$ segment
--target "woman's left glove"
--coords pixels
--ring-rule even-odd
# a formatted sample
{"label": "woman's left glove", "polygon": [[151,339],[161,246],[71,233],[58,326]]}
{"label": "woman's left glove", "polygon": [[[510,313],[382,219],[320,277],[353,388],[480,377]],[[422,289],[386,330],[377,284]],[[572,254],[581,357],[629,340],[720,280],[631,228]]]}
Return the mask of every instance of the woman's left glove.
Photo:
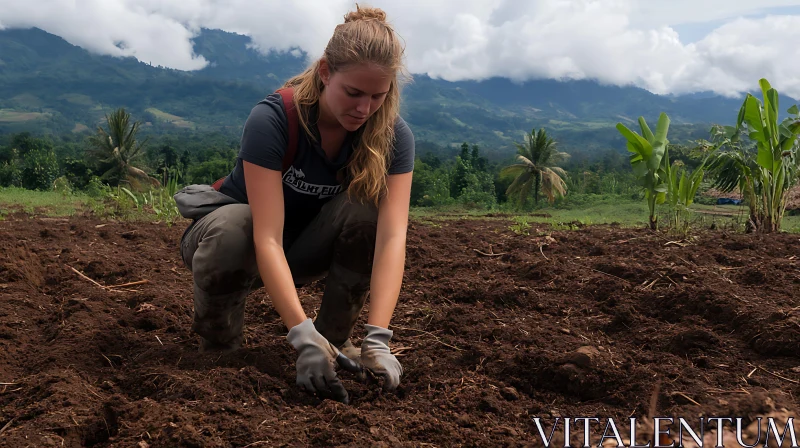
{"label": "woman's left glove", "polygon": [[392,354],[388,345],[389,341],[393,335],[392,331],[388,329],[367,324],[365,326],[367,333],[361,344],[361,362],[364,367],[368,369],[375,375],[383,378],[383,387],[387,390],[393,390],[397,388],[400,382],[400,378],[403,373],[403,369],[396,357]]}

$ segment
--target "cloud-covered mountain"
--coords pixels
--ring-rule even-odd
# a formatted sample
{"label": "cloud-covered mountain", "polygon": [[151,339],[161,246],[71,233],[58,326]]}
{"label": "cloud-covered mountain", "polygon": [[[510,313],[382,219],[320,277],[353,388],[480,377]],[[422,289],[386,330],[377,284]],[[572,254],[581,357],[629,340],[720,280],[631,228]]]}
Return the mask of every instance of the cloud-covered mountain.
{"label": "cloud-covered mountain", "polygon": [[[10,29],[0,32],[0,130],[47,130],[61,133],[93,129],[107,111],[117,107],[127,107],[138,119],[149,122],[148,132],[217,131],[236,136],[253,105],[289,77],[306,67],[306,60],[303,52],[262,54],[253,48],[249,37],[217,30],[204,30],[193,42],[193,52],[209,62],[205,68],[190,72],[164,68],[140,62],[135,59],[97,55],[67,42],[61,38],[38,29]],[[403,114],[412,126],[418,141],[454,147],[465,141],[482,144],[488,153],[509,154],[513,142],[535,127],[546,127],[571,151],[591,151],[598,148],[624,146],[613,126],[617,122],[633,123],[640,114],[653,121],[664,110],[672,119],[676,138],[704,137],[711,123],[733,124],[742,101],[709,93],[684,96],[661,96],[638,87],[605,85],[590,80],[572,81],[540,80],[517,83],[509,79],[496,77],[481,81],[445,81],[417,73],[404,91]],[[794,103],[783,97],[781,110]]]}
{"label": "cloud-covered mountain", "polygon": [[[394,27],[406,42],[410,71],[452,81],[491,79],[497,77],[521,80],[544,78],[552,79],[595,80],[612,85],[635,85],[659,94],[679,94],[706,91],[729,95],[745,91],[766,74],[782,92],[800,98],[800,59],[795,45],[800,37],[800,7],[796,0],[603,0],[377,0],[370,3],[385,10]],[[30,1],[0,0],[0,27],[38,27],[98,54],[137,57],[140,61],[183,70],[199,70],[210,63],[206,55],[195,53],[192,41],[202,29],[220,29],[252,36],[253,47],[264,51],[302,49],[314,57],[320,55],[335,26],[341,22],[345,13],[355,7],[353,0],[308,0],[291,2],[275,0],[45,0]],[[702,32],[688,40],[678,32],[686,33],[689,25]]]}

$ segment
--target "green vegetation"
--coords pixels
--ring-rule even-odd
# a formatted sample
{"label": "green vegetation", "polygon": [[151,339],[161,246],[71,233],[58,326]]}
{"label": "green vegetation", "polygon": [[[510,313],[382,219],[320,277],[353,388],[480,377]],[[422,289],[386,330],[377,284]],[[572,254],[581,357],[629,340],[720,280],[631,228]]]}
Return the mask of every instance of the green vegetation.
{"label": "green vegetation", "polygon": [[32,190],[46,190],[51,188],[58,174],[59,169],[57,159],[53,145],[49,141],[32,138],[27,134],[20,134],[12,137],[12,147],[0,153],[0,186],[9,186],[13,185]]}
{"label": "green vegetation", "polygon": [[639,117],[639,123],[642,134],[640,135],[630,130],[620,122],[617,126],[618,129],[627,140],[627,148],[632,154],[630,160],[634,174],[644,190],[649,212],[649,224],[651,229],[657,230],[657,218],[655,212],[656,205],[664,203],[668,189],[667,185],[669,164],[668,157],[665,157],[668,142],[667,137],[670,121],[666,114],[662,113],[659,118],[655,135],[651,131],[643,117]]}
{"label": "green vegetation", "polygon": [[167,113],[155,108],[148,108],[144,110],[151,115],[157,120],[168,123],[170,123],[177,127],[188,128],[193,128],[196,126],[190,121],[186,120],[181,117]]}
{"label": "green vegetation", "polygon": [[[671,224],[674,230],[683,234],[688,234],[690,224],[688,218],[691,207],[703,182],[708,161],[720,147],[730,143],[726,138],[718,139],[717,144],[713,145],[702,139],[694,154],[702,159],[697,163],[693,163],[691,168],[680,159],[670,162],[671,153],[669,149],[665,152],[667,181],[668,185],[667,197],[671,212]],[[715,126],[712,130],[712,135],[721,136],[721,127]],[[677,155],[681,155],[680,151],[675,151]],[[678,147],[679,150],[684,148]]]}
{"label": "green vegetation", "polygon": [[133,165],[142,155],[142,151],[146,143],[137,141],[137,133],[141,122],[130,122],[131,115],[121,108],[106,117],[108,131],[99,126],[96,135],[89,137],[88,142],[91,147],[86,153],[96,162],[99,171],[101,180],[108,182],[112,185],[118,185],[123,181],[138,190],[147,185],[158,185],[158,181],[152,178],[146,173]]}
{"label": "green vegetation", "polygon": [[21,212],[31,215],[50,217],[91,216],[103,218],[137,221],[160,221],[170,225],[174,224],[177,220],[182,219],[172,198],[177,183],[165,188],[155,188],[143,193],[135,193],[124,187],[113,188],[100,182],[95,178],[85,191],[74,191],[64,188],[49,191],[29,190],[17,187],[0,187],[0,220],[10,213]]}
{"label": "green vegetation", "polygon": [[456,204],[466,208],[493,208],[497,203],[497,197],[495,191],[495,180],[492,174],[495,170],[488,160],[480,155],[480,148],[476,145],[471,146],[466,142],[461,145],[461,153],[452,160],[444,163],[437,155],[427,155],[417,159],[415,163],[415,170],[412,186],[411,202],[413,206],[448,206]]}
{"label": "green vegetation", "polygon": [[[509,229],[520,234],[535,234],[539,231],[546,231],[547,227],[558,230],[577,230],[590,225],[618,225],[622,227],[640,227],[648,225],[648,208],[646,202],[628,197],[610,195],[591,195],[592,197],[580,205],[565,207],[549,208],[534,212],[500,208],[491,211],[476,209],[465,210],[459,206],[437,207],[414,207],[411,211],[411,218],[419,223],[437,226],[445,225],[449,221],[461,219],[484,219],[510,221]],[[684,214],[682,219],[693,229],[727,229],[731,231],[744,231],[748,220],[747,206],[693,204]],[[784,231],[800,234],[800,215],[784,217]],[[666,219],[671,216],[671,209],[664,203],[656,209],[657,216]],[[537,229],[536,224],[543,226]]]}
{"label": "green vegetation", "polygon": [[[766,79],[760,79],[763,98],[763,103],[752,95],[748,94],[740,110],[736,127],[728,129],[731,149],[720,154],[715,166],[718,176],[717,185],[724,191],[730,191],[737,187],[749,204],[750,216],[748,230],[753,231],[772,232],[779,231],[786,208],[788,191],[797,184],[800,171],[800,150],[798,146],[798,135],[800,135],[800,112],[796,104],[787,110],[790,116],[778,123],[779,102],[777,92]],[[744,132],[749,141],[743,141],[742,136]],[[751,142],[755,142],[755,148],[747,144]]]}
{"label": "green vegetation", "polygon": [[94,105],[94,101],[89,96],[85,95],[72,93],[62,95],[57,99],[61,100],[66,101],[73,104],[84,106],[90,106],[90,107]]}
{"label": "green vegetation", "polygon": [[88,209],[91,198],[88,194],[82,192],[66,194],[58,191],[40,191],[30,190],[18,187],[0,187],[0,218],[12,211],[19,211],[29,214],[42,214],[46,216],[72,216],[78,214],[82,211]]}
{"label": "green vegetation", "polygon": [[[664,115],[655,134],[642,126],[643,137],[630,133],[639,147],[628,160],[614,148],[601,152],[592,163],[584,159],[575,161],[556,149],[557,141],[545,129],[533,130],[517,146],[520,153],[517,161],[493,162],[486,158],[477,144],[462,143],[460,153],[449,160],[430,151],[420,151],[416,161],[412,192],[412,216],[423,223],[462,217],[496,217],[513,220],[512,231],[523,234],[537,231],[532,224],[546,225],[554,229],[575,230],[587,225],[610,224],[625,226],[649,225],[662,217],[677,231],[685,235],[690,227],[728,227],[743,230],[749,217],[741,211],[747,206],[729,208],[712,206],[714,199],[702,199],[703,204],[694,204],[695,196],[713,185],[704,181],[707,162],[718,149],[729,144],[727,127],[712,128],[713,144],[701,139],[693,146],[671,144],[666,139],[669,119]],[[56,140],[24,133],[14,134],[0,145],[0,186],[5,186],[0,201],[28,211],[68,215],[89,210],[95,216],[175,222],[179,217],[171,196],[182,185],[211,182],[231,172],[238,148],[237,142],[223,135],[193,134],[163,136],[138,140],[141,124],[122,108],[106,117],[105,127],[99,126],[96,135],[81,137],[67,134]],[[665,148],[657,169],[659,181],[651,183],[664,191],[665,201],[643,202],[648,196],[642,179],[632,167],[643,165],[651,176],[650,168],[640,155],[646,147]],[[541,191],[549,201],[526,200],[529,192],[536,196],[535,175],[533,170],[508,169],[520,165],[552,173],[540,176]],[[785,219],[787,231],[800,231],[800,216],[789,216]],[[563,193],[548,190],[554,183],[561,186]],[[519,185],[529,183],[525,189],[513,188],[514,181]],[[564,183],[545,180],[554,175]],[[37,196],[24,188],[40,190]]]}
{"label": "green vegetation", "polygon": [[[402,115],[414,130],[417,149],[411,199],[414,216],[515,216],[515,231],[528,232],[532,223],[546,223],[557,228],[573,229],[589,224],[662,225],[685,236],[690,228],[726,224],[738,227],[739,211],[728,217],[705,209],[721,195],[737,190],[748,213],[742,224],[747,230],[772,231],[799,229],[788,194],[799,178],[797,137],[800,132],[800,110],[788,108],[789,117],[780,122],[778,101],[786,101],[762,79],[762,102],[750,94],[743,100],[718,98],[662,97],[631,87],[607,87],[588,81],[535,81],[518,84],[505,80],[447,82],[418,74],[404,92]],[[0,30],[0,51],[6,64],[0,75],[0,187],[6,196],[20,197],[22,189],[40,191],[41,198],[59,198],[103,216],[141,216],[168,221],[176,219],[170,192],[183,185],[212,182],[231,172],[238,152],[241,129],[251,107],[286,79],[306,67],[306,61],[289,53],[264,56],[247,47],[248,37],[205,30],[195,40],[195,51],[214,63],[202,71],[186,73],[128,59],[93,55],[57,37],[35,30]],[[30,199],[9,199],[5,202],[36,209]],[[733,121],[730,112],[742,104],[736,126],[719,125]],[[654,134],[647,126],[647,120],[659,119]],[[640,135],[626,128],[637,123]]]}
{"label": "green vegetation", "polygon": [[516,144],[518,151],[517,159],[518,163],[505,168],[500,172],[501,176],[512,175],[514,180],[506,192],[509,196],[515,197],[521,204],[525,204],[532,188],[534,193],[534,201],[538,205],[540,191],[546,195],[549,203],[553,203],[557,197],[563,197],[566,193],[566,185],[563,179],[567,175],[563,169],[555,165],[568,158],[569,154],[555,150],[555,141],[548,137],[544,128],[537,131],[531,131],[530,135],[525,136],[526,144]]}
{"label": "green vegetation", "polygon": [[31,112],[24,112],[6,109],[0,109],[0,122],[12,123],[16,123],[25,122],[47,118],[49,114],[45,113]]}
{"label": "green vegetation", "polygon": [[[673,212],[673,230],[688,232],[688,222],[681,223],[680,217],[692,203],[703,179],[706,164],[713,153],[722,148],[727,148],[717,155],[712,168],[717,177],[714,184],[727,193],[738,187],[749,208],[748,231],[774,232],[780,230],[790,190],[796,186],[800,177],[800,145],[798,139],[800,132],[800,109],[795,105],[788,109],[789,117],[778,123],[778,94],[765,79],[760,79],[764,104],[751,94],[747,95],[741,107],[735,127],[712,127],[716,146],[702,140],[698,145],[706,153],[690,175],[680,164],[670,165],[667,135],[670,120],[665,113],[661,114],[655,136],[650,130],[643,117],[639,118],[642,135],[636,134],[620,122],[616,127],[627,140],[628,150],[633,153],[630,160],[634,173],[644,189],[649,211],[650,229],[657,229],[655,206],[668,200]],[[755,148],[742,143],[743,132],[747,132],[748,142],[755,142]]]}

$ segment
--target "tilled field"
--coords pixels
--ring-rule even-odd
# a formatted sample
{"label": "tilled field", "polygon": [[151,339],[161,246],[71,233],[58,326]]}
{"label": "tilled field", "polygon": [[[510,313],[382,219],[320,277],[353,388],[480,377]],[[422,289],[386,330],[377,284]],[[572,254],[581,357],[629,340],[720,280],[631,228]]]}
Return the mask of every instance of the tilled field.
{"label": "tilled field", "polygon": [[[796,235],[762,236],[709,232],[688,241],[646,231],[597,226],[559,233],[533,227],[528,235],[514,233],[504,219],[415,222],[410,226],[404,287],[393,323],[393,344],[406,371],[399,390],[393,394],[340,373],[351,397],[351,405],[315,399],[295,387],[294,352],[285,339],[286,330],[262,290],[251,294],[247,303],[246,346],[227,356],[199,354],[197,337],[190,332],[192,311],[191,274],[182,264],[177,247],[184,225],[106,222],[87,218],[35,218],[12,213],[0,226],[0,446],[197,447],[323,446],[542,446],[534,416],[551,426],[556,417],[643,418],[655,397],[655,415],[694,418],[702,415],[744,417],[746,425],[756,417],[800,409],[800,238]],[[314,317],[323,286],[322,281],[299,291],[307,314]],[[582,445],[582,431],[572,435],[572,444]],[[354,342],[359,343],[364,327],[358,323]]]}

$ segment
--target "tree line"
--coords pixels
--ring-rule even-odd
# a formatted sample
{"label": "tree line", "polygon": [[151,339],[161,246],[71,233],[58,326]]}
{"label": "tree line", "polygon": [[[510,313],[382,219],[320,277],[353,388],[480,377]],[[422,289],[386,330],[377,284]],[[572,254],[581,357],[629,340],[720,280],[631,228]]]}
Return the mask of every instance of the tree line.
{"label": "tree line", "polygon": [[[77,191],[84,190],[93,182],[113,186],[121,185],[137,190],[160,187],[172,180],[180,184],[209,183],[229,173],[234,165],[240,143],[225,134],[191,133],[142,136],[141,122],[135,121],[129,112],[121,108],[107,115],[104,125],[99,127],[94,134],[83,138],[65,135],[59,140],[23,132],[0,138],[0,187],[12,186],[38,190],[52,189],[56,183]],[[628,193],[633,181],[624,175],[624,160],[616,150],[609,150],[606,155],[591,163],[585,161],[568,167],[569,155],[557,149],[557,142],[543,129],[537,129],[524,136],[516,145],[516,157],[505,161],[489,161],[477,144],[461,143],[459,154],[448,158],[443,151],[428,150],[419,152],[416,159],[411,201],[414,206],[456,205],[485,208],[507,203],[525,209],[553,203],[563,198],[569,189],[579,193]]]}
{"label": "tree line", "polygon": [[[416,160],[410,204],[421,207],[456,205],[463,207],[493,208],[499,205],[524,210],[567,203],[579,196],[600,195],[628,196],[648,201],[650,228],[658,229],[656,207],[664,203],[670,208],[672,228],[688,228],[687,213],[702,185],[741,194],[750,211],[747,231],[779,232],[790,190],[800,182],[800,109],[795,105],[787,109],[788,116],[779,122],[778,92],[765,80],[761,79],[762,99],[747,94],[734,126],[714,125],[709,132],[711,142],[703,139],[683,144],[672,143],[666,138],[671,122],[665,113],[661,113],[654,133],[641,116],[638,122],[642,134],[632,131],[620,122],[617,127],[626,143],[627,157],[617,149],[609,149],[593,159],[572,160],[570,154],[559,150],[557,141],[543,128],[532,130],[515,143],[516,154],[507,160],[491,161],[483,155],[480,145],[463,142],[458,153],[451,157],[421,142]],[[201,183],[209,184],[233,170],[239,142],[223,134],[200,134],[187,131],[182,134],[141,137],[141,124],[122,108],[106,116],[106,123],[86,138],[65,136],[58,143],[26,132],[11,135],[0,141],[0,187],[14,186],[29,189],[47,190],[56,187],[82,190],[92,185],[124,186],[137,190]]]}
{"label": "tree line", "polygon": [[[66,135],[57,141],[25,132],[11,135],[0,141],[0,185],[43,190],[52,189],[56,185],[74,190],[86,190],[92,183],[140,190],[164,186],[171,182],[181,185],[210,183],[232,171],[240,144],[228,134],[196,133],[188,130],[183,133],[143,136],[141,124],[124,109],[120,108],[111,113],[93,135],[82,138]],[[455,155],[449,156],[444,148],[422,142],[418,148],[412,187],[411,205],[420,207],[455,206],[489,209],[498,206],[527,210],[566,203],[586,195],[616,195],[638,198],[646,194],[629,165],[629,159],[617,149],[610,148],[593,158],[574,160],[570,154],[560,150],[558,142],[544,128],[532,130],[515,143],[516,153],[513,157],[492,161],[484,155],[479,145],[463,142]],[[672,158],[693,171],[700,163],[692,146],[669,144]]]}

